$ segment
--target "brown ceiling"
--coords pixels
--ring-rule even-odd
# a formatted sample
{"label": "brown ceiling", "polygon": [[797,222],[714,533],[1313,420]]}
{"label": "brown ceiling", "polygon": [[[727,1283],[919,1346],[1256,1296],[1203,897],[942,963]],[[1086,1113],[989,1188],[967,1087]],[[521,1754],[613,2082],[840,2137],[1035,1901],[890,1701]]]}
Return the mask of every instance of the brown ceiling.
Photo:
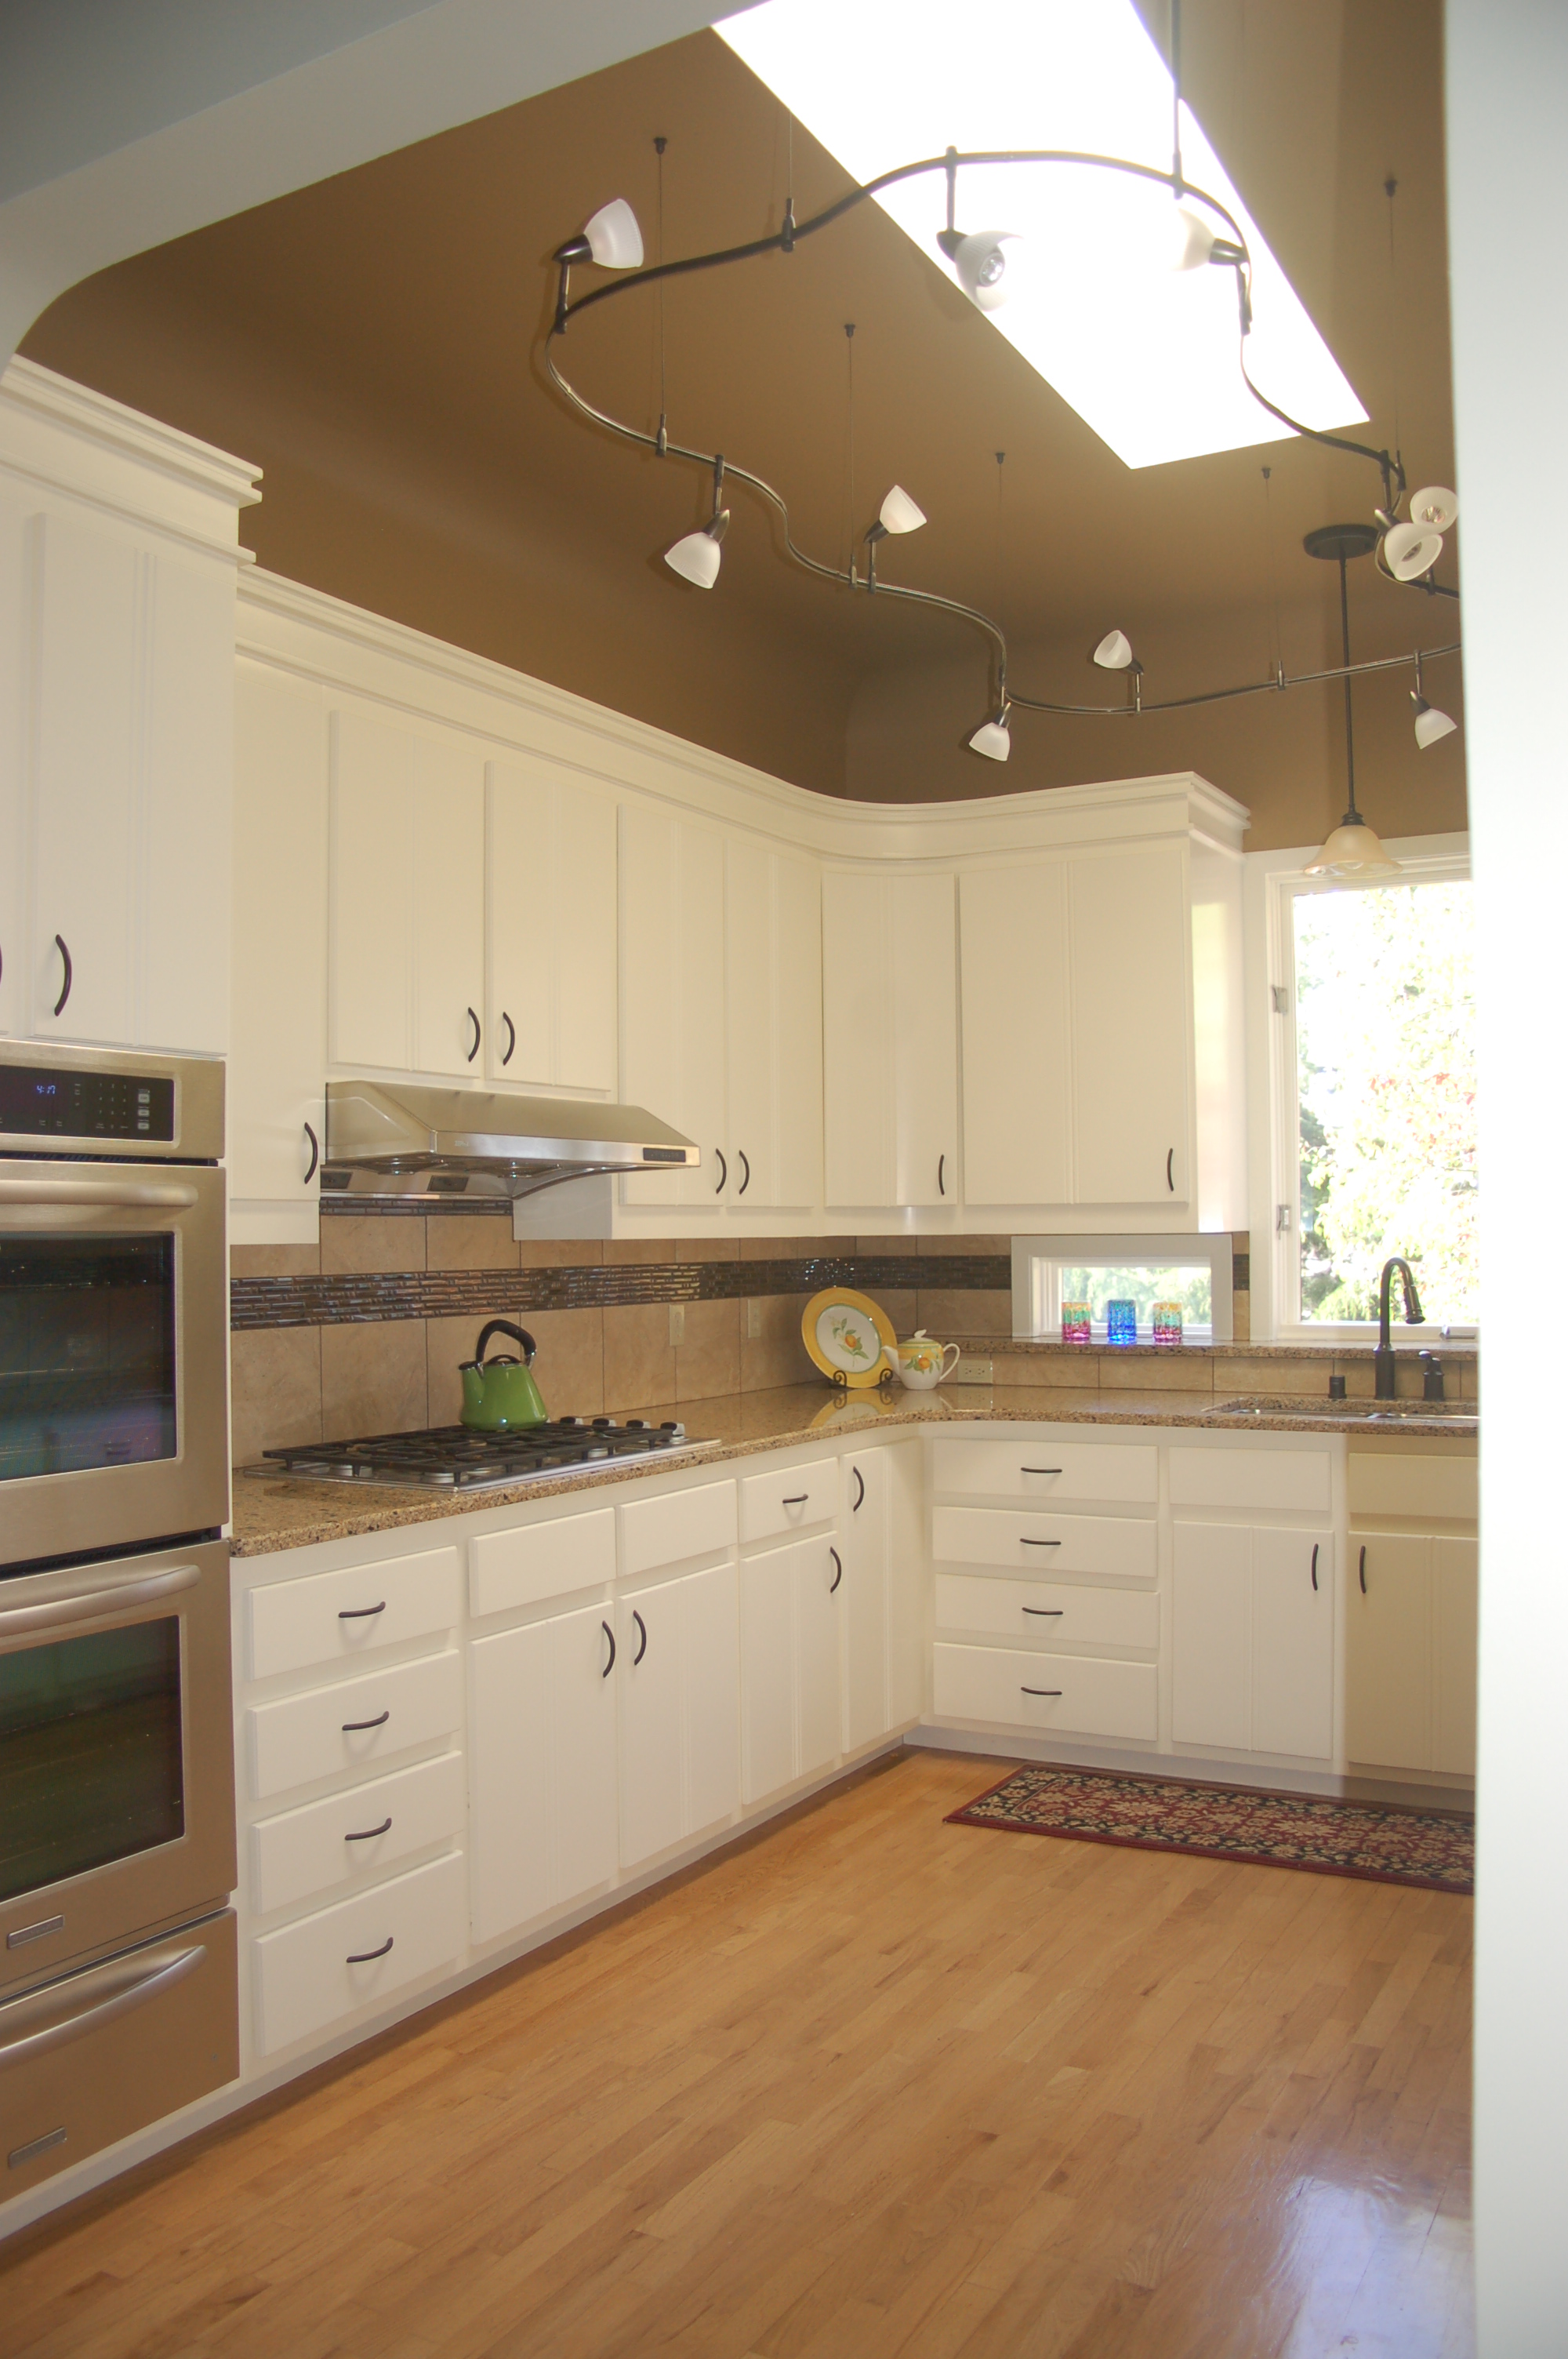
{"label": "brown ceiling", "polygon": [[[740,494],[719,588],[707,594],[676,582],[658,552],[706,514],[707,481],[578,423],[539,372],[552,247],[611,192],[630,197],[653,240],[656,133],[666,136],[665,246],[673,255],[775,228],[786,181],[783,112],[715,34],[705,32],[134,258],[69,292],[35,326],[27,353],[262,463],[265,500],[246,524],[261,562],[824,791],[918,799],[1193,764],[1255,805],[1266,841],[1297,841],[1341,792],[1328,692],[1310,690],[1173,723],[1019,722],[1006,773],[963,751],[989,693],[985,645],[964,625],[838,592],[787,567],[766,512]],[[727,453],[784,488],[804,545],[842,562],[850,529],[844,322],[856,322],[854,522],[863,528],[889,481],[905,483],[932,521],[885,558],[894,578],[986,605],[1014,639],[1013,683],[1070,700],[1105,689],[1086,651],[1113,621],[1133,634],[1155,696],[1258,673],[1273,645],[1260,463],[1269,462],[1280,641],[1288,666],[1325,660],[1337,584],[1299,552],[1311,526],[1369,511],[1379,485],[1370,466],[1295,441],[1130,473],[889,221],[869,205],[794,254],[672,283],[665,307],[671,433]],[[1235,180],[1371,414],[1374,440],[1398,430],[1415,480],[1453,481],[1442,161],[1441,11],[1424,0],[1187,0],[1184,43],[1190,96]],[[1382,766],[1383,820],[1403,828],[1464,824],[1460,739],[1414,758],[1401,680],[1358,690],[1357,716]],[[658,410],[653,297],[636,292],[583,319],[567,342],[569,364],[590,397],[647,427]],[[1457,636],[1457,607],[1382,583],[1365,564],[1353,582],[1357,652],[1379,653]],[[804,214],[848,185],[836,163],[796,131],[795,206]],[[1398,270],[1390,276],[1384,179],[1398,176]],[[1430,689],[1455,710],[1458,666],[1447,664]],[[1007,451],[1000,533],[995,451]]]}

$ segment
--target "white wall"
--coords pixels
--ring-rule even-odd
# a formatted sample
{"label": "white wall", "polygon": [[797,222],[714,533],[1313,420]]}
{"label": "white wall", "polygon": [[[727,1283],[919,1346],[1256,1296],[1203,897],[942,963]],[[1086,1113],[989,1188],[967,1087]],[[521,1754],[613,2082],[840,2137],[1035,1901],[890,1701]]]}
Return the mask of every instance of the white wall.
{"label": "white wall", "polygon": [[1470,797],[1479,934],[1487,1409],[1481,1433],[1482,1538],[1476,2144],[1479,2348],[1484,2359],[1556,2359],[1568,2346],[1568,1893],[1560,1796],[1568,1702],[1568,1545],[1562,1511],[1561,1299],[1555,1198],[1568,1149],[1563,1080],[1564,877],[1568,875],[1568,754],[1561,697],[1568,586],[1544,490],[1568,427],[1568,311],[1563,294],[1568,229],[1568,10],[1562,0],[1448,0],[1447,61],[1450,229]]}

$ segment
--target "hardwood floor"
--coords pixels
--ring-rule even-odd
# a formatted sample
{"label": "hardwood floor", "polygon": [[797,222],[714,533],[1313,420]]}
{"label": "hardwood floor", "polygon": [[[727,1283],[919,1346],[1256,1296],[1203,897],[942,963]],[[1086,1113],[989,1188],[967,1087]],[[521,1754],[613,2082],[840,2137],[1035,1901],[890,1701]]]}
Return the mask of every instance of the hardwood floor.
{"label": "hardwood floor", "polygon": [[700,2359],[1464,2359],[1471,2351],[1467,2184],[1470,1903],[1446,1895],[942,1824],[943,1814],[990,1783],[987,1763],[910,1755],[619,1917],[500,1976],[0,2251],[0,2351],[41,2359],[589,2359],[667,2352]]}

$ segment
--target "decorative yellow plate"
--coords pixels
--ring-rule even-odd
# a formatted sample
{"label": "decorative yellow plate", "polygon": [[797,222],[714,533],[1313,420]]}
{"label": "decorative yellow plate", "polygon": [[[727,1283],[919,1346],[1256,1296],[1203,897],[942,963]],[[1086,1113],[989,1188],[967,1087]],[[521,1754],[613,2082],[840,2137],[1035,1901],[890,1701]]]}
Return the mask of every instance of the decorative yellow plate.
{"label": "decorative yellow plate", "polygon": [[882,1348],[896,1342],[895,1331],[884,1311],[868,1297],[840,1286],[821,1290],[806,1307],[802,1322],[804,1344],[814,1362],[827,1375],[853,1388],[875,1386],[883,1373]]}

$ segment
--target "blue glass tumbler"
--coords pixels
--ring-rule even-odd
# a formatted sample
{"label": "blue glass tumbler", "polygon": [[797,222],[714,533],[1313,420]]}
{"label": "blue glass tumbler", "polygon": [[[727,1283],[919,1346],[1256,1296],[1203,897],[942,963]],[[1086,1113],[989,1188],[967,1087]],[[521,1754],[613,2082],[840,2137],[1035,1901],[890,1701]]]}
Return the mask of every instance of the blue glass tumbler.
{"label": "blue glass tumbler", "polygon": [[1135,1302],[1130,1299],[1112,1299],[1107,1302],[1108,1342],[1113,1345],[1130,1345],[1137,1342],[1137,1310]]}

